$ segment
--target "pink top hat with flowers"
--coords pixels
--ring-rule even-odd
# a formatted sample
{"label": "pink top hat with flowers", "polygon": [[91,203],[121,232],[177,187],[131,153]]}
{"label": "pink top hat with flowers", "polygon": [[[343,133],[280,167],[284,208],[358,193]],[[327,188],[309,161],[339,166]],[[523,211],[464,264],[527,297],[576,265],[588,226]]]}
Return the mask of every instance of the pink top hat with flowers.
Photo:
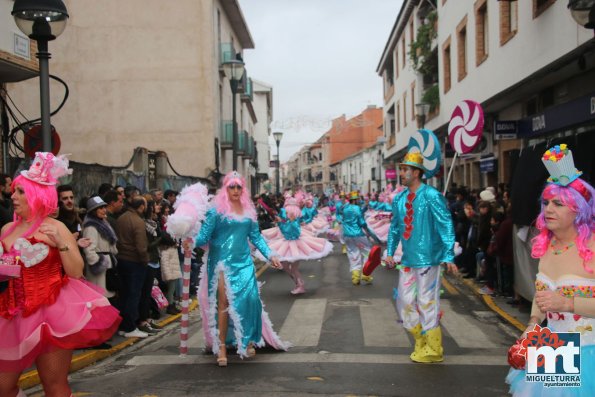
{"label": "pink top hat with flowers", "polygon": [[56,185],[60,177],[67,175],[72,174],[72,169],[68,168],[69,162],[65,155],[55,156],[49,152],[36,152],[33,162],[28,170],[21,171],[22,176],[34,182],[44,185]]}

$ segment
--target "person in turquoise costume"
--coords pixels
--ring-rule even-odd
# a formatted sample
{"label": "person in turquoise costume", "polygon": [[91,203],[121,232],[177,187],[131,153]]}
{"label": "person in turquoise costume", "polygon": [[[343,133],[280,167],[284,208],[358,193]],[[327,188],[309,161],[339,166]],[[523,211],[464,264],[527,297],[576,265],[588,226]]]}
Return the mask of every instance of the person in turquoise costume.
{"label": "person in turquoise costume", "polygon": [[343,205],[342,212],[343,237],[346,247],[346,253],[349,261],[352,280],[352,285],[359,285],[362,280],[368,283],[372,282],[373,277],[362,275],[362,269],[364,260],[368,255],[372,247],[367,237],[366,233],[376,240],[379,240],[372,231],[368,228],[359,205],[359,193],[355,191],[350,194],[350,203]]}
{"label": "person in turquoise costume", "polygon": [[305,224],[310,224],[314,219],[318,213],[317,209],[313,204],[313,200],[311,196],[307,196],[305,200],[304,207],[302,208],[301,221]]}
{"label": "person in turquoise costume", "polygon": [[285,206],[282,211],[277,224],[282,234],[274,237],[268,241],[269,245],[278,255],[284,270],[288,273],[295,283],[295,288],[291,290],[291,294],[296,295],[302,294],[306,292],[303,279],[299,270],[300,261],[307,260],[321,259],[331,253],[333,248],[332,244],[325,239],[316,237],[312,234],[308,233],[304,233],[301,227],[302,217],[301,219],[302,212],[296,199],[292,197],[285,200]]}
{"label": "person in turquoise costume", "polygon": [[[194,243],[195,247],[208,246],[208,258],[202,274],[199,289],[199,297],[206,344],[212,346],[212,352],[217,355],[218,366],[227,366],[227,346],[235,346],[240,357],[251,357],[255,355],[255,347],[265,346],[265,342],[277,349],[287,350],[288,344],[280,340],[274,331],[261,301],[249,244],[250,241],[275,268],[282,268],[278,257],[267,245],[260,233],[256,217],[256,211],[246,188],[244,178],[235,171],[225,175],[222,186],[212,200],[212,207],[207,211],[205,219]],[[205,295],[209,298],[205,301],[200,298]],[[206,302],[208,308],[203,307]]]}
{"label": "person in turquoise costume", "polygon": [[441,264],[446,264],[449,271],[457,272],[453,262],[455,241],[453,222],[444,197],[434,188],[423,183],[421,179],[424,173],[423,156],[418,152],[409,151],[399,167],[401,183],[407,187],[396,195],[392,204],[392,220],[388,235],[386,264],[390,267],[395,267],[394,252],[401,241],[403,254],[399,274],[397,304],[397,310],[405,328],[412,334],[415,340],[414,352],[410,355],[411,361],[423,363],[442,362],[443,358],[442,336],[439,321]]}

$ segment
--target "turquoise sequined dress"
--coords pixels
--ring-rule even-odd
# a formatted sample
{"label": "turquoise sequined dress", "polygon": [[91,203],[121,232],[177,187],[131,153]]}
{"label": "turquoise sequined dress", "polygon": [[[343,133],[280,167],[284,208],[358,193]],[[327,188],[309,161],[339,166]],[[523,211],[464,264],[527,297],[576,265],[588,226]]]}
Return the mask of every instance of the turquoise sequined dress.
{"label": "turquoise sequined dress", "polygon": [[195,241],[195,246],[199,247],[209,244],[205,278],[203,267],[199,297],[208,291],[208,309],[204,308],[204,302],[201,301],[201,310],[207,345],[211,345],[214,353],[219,351],[219,343],[217,317],[217,288],[220,274],[224,274],[229,308],[229,324],[225,345],[237,347],[239,356],[246,356],[246,349],[250,343],[262,347],[266,342],[278,349],[287,350],[288,344],[281,341],[272,329],[268,316],[263,309],[248,240],[268,259],[272,256],[272,252],[261,235],[257,223],[251,219],[234,216],[230,217],[217,213],[215,209],[210,209]]}

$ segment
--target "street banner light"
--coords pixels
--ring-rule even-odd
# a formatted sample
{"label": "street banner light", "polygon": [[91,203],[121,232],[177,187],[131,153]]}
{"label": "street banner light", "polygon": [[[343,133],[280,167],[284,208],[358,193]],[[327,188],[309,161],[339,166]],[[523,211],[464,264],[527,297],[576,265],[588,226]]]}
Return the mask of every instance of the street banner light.
{"label": "street banner light", "polygon": [[222,63],[225,76],[229,79],[232,93],[232,120],[233,126],[232,149],[232,167],[234,171],[237,171],[237,155],[238,131],[236,119],[236,95],[238,91],[238,86],[243,76],[245,69],[245,65],[242,61],[235,59]]}
{"label": "street banner light", "polygon": [[282,138],[283,134],[282,132],[275,132],[274,131],[273,136],[275,140],[277,149],[277,162],[276,185],[276,189],[278,195],[280,192],[280,163],[279,150],[280,142]]}
{"label": "street banner light", "polygon": [[49,79],[49,60],[52,56],[48,51],[48,42],[55,39],[64,31],[69,16],[66,8],[64,4],[61,0],[16,0],[13,7],[12,14],[19,29],[30,38],[37,41],[38,51],[36,55],[39,61],[40,85],[41,124],[42,128],[42,150],[46,152],[52,152],[51,137],[50,104]]}

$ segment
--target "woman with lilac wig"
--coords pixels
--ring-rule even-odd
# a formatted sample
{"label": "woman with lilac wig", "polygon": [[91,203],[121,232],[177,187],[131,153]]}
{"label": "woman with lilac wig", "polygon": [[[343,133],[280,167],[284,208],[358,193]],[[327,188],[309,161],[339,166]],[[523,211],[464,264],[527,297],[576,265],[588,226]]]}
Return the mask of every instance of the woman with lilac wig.
{"label": "woman with lilac wig", "polygon": [[199,292],[203,329],[207,346],[211,346],[219,366],[227,366],[227,346],[235,346],[241,358],[255,356],[255,347],[262,347],[267,343],[277,349],[287,350],[288,344],[281,341],[274,331],[261,301],[249,244],[250,241],[275,268],[282,268],[278,258],[267,245],[260,233],[256,217],[256,211],[246,187],[244,178],[238,172],[234,171],[227,174],[220,189],[212,200],[212,208],[207,211],[206,217],[195,241],[196,248],[208,245],[208,259],[202,271]]}
{"label": "woman with lilac wig", "polygon": [[[533,239],[532,256],[540,259],[538,273],[536,279],[536,291],[531,312],[530,322],[520,339],[525,338],[529,332],[539,333],[537,325],[547,318],[547,327],[553,332],[580,332],[581,383],[580,387],[544,387],[544,382],[529,382],[525,380],[526,373],[521,364],[514,365],[519,369],[511,369],[506,380],[510,385],[510,393],[516,396],[595,396],[595,390],[595,343],[595,262],[592,255],[595,249],[595,189],[580,177],[582,173],[575,169],[571,151],[563,144],[547,150],[542,159],[551,176],[541,196],[541,211],[535,223],[540,233]],[[564,356],[564,367],[568,366]]]}

